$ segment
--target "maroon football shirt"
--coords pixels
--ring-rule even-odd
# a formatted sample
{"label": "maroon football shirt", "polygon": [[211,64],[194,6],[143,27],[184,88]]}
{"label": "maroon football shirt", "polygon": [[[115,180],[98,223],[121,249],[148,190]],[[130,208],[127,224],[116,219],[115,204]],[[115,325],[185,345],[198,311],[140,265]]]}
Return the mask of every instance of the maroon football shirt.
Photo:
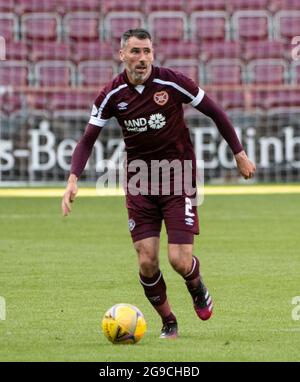
{"label": "maroon football shirt", "polygon": [[158,160],[166,159],[170,161],[174,159],[190,159],[194,160],[194,152],[188,129],[185,124],[182,104],[190,104],[195,107],[200,103],[204,96],[204,91],[191,80],[182,74],[166,68],[153,67],[151,74],[144,84],[135,86],[130,83],[125,71],[119,75],[103,89],[95,101],[89,123],[102,128],[111,117],[116,117],[122,129],[128,162],[136,159],[143,160],[148,163],[153,159]]}

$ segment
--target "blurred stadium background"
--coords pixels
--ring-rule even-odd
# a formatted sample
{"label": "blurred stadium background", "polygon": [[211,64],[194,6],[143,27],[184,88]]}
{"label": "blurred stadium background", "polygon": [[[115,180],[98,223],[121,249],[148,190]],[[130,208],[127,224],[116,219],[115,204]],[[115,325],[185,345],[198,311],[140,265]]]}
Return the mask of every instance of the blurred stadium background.
{"label": "blurred stadium background", "polygon": [[[191,77],[226,110],[238,131],[249,155],[258,165],[256,182],[294,182],[300,180],[300,36],[300,0],[122,0],[0,0],[0,33],[3,49],[5,40],[5,59],[0,62],[0,184],[47,184],[63,182],[67,177],[72,152],[86,125],[93,102],[102,86],[122,69],[118,60],[119,40],[122,33],[129,28],[146,27],[153,34],[157,64],[176,69]],[[220,138],[212,122],[197,111],[187,106],[186,115],[198,158],[206,161],[205,176],[207,182],[239,182],[233,159],[226,145]],[[81,179],[94,182],[103,169],[103,159],[115,160],[122,149],[121,130],[113,119],[104,130],[96,145],[90,164]]]}

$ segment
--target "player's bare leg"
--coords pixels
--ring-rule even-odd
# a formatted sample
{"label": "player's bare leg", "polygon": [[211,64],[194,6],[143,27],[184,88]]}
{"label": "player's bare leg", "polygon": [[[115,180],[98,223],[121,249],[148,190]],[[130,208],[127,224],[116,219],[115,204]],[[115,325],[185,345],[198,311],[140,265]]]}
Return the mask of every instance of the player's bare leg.
{"label": "player's bare leg", "polygon": [[200,274],[200,264],[198,259],[193,254],[193,244],[169,244],[168,249],[168,254],[170,263],[175,270],[185,279],[188,290],[192,297],[195,311],[200,319],[205,320],[209,319],[211,317],[213,304],[209,292],[205,286]]}
{"label": "player's bare leg", "polygon": [[140,279],[141,285],[143,286],[146,297],[161,317],[163,326],[160,338],[177,338],[177,323],[175,315],[172,313],[171,308],[166,295],[166,285],[164,281],[162,273],[159,268],[159,237],[151,237],[135,242],[134,246],[137,252],[138,256]]}

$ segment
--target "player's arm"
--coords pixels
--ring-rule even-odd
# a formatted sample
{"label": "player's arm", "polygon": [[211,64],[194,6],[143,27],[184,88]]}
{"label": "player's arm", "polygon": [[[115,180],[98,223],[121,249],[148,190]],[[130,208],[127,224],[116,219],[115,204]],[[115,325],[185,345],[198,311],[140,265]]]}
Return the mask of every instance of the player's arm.
{"label": "player's arm", "polygon": [[241,144],[233,126],[232,125],[224,111],[211,99],[205,94],[200,103],[195,107],[204,114],[211,118],[215,123],[220,133],[227,142],[231,149],[235,157],[238,169],[240,173],[245,179],[249,179],[253,176],[256,169],[255,164],[250,161]]}
{"label": "player's arm", "polygon": [[78,190],[77,181],[83,171],[88,160],[90,156],[95,142],[102,128],[91,124],[88,124],[84,134],[81,139],[78,143],[76,147],[72,156],[71,165],[71,169],[66,188],[65,192],[62,199],[62,204],[61,204],[63,216],[67,216],[71,211],[71,204],[74,200],[76,196]]}

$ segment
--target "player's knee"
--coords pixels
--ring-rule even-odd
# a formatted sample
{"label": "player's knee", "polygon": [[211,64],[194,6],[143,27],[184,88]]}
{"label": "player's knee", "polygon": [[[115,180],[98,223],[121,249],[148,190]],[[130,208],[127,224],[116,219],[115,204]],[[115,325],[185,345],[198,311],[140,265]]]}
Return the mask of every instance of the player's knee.
{"label": "player's knee", "polygon": [[169,261],[174,270],[181,275],[185,275],[190,271],[192,262],[192,254],[189,249],[184,248],[181,246],[177,246],[179,247],[174,250],[169,252]]}
{"label": "player's knee", "polygon": [[153,248],[149,248],[148,246],[140,245],[136,246],[136,248],[138,254],[138,258],[140,270],[143,275],[148,277],[152,277],[158,270],[159,266],[158,257]]}

